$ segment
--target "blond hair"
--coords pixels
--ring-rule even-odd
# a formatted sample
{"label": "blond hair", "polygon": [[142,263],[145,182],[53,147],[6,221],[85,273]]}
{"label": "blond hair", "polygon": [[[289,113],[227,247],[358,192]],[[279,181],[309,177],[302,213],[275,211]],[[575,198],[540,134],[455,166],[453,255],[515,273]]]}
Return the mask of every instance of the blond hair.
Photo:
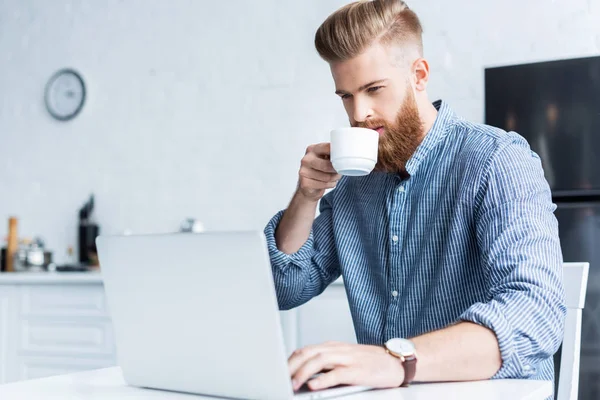
{"label": "blond hair", "polygon": [[418,17],[402,0],[361,0],[349,4],[339,9],[328,17],[317,30],[315,37],[315,46],[320,56],[329,63],[348,60],[359,55],[371,45],[377,42],[383,45],[396,45],[405,48],[411,47],[416,51],[418,56],[422,56],[423,52],[422,37],[422,27]]}

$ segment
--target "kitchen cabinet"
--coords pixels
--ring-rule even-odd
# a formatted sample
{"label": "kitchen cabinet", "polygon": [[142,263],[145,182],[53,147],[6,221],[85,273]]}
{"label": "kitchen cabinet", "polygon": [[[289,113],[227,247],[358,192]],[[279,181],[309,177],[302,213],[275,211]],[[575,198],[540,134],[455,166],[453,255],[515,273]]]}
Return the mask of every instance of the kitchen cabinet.
{"label": "kitchen cabinet", "polygon": [[13,304],[14,298],[14,288],[10,287],[0,287],[0,383],[8,381],[12,378],[12,371],[6,366],[14,364],[14,348],[11,346],[15,339],[12,337],[11,322],[15,319],[13,318],[14,308]]}
{"label": "kitchen cabinet", "polygon": [[101,276],[97,273],[79,274],[27,273],[7,273],[0,275],[0,383],[5,383],[66,373],[106,367],[116,365],[116,352],[111,322],[105,299]]}
{"label": "kitchen cabinet", "polygon": [[[112,325],[100,273],[0,273],[0,384],[22,380],[107,367],[117,365],[116,348]],[[355,343],[355,336],[343,282],[338,279],[323,293],[297,309],[279,312],[287,355],[291,354],[296,348],[332,340]]]}
{"label": "kitchen cabinet", "polygon": [[291,310],[281,312],[281,323],[287,352],[289,356],[295,349],[314,344],[318,344],[330,341],[337,341],[349,343],[356,343],[356,338],[348,302],[342,280],[339,279],[333,283],[320,295],[301,306]]}
{"label": "kitchen cabinet", "polygon": [[319,296],[314,298],[297,309],[297,322],[298,330],[297,341],[294,346],[301,347],[309,345],[322,343],[328,341],[337,341],[349,343],[356,343],[356,338],[345,289],[341,281],[336,281],[331,285]]}

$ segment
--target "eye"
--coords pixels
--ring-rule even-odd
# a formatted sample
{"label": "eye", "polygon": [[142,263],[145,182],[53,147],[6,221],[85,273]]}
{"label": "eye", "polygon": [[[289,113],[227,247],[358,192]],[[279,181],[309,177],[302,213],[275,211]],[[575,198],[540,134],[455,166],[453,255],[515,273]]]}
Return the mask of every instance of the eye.
{"label": "eye", "polygon": [[367,89],[367,91],[371,93],[377,92],[380,89],[384,87],[382,86],[374,86]]}
{"label": "eye", "polygon": [[345,100],[351,97],[351,95],[349,94],[344,94],[339,97],[343,100]]}

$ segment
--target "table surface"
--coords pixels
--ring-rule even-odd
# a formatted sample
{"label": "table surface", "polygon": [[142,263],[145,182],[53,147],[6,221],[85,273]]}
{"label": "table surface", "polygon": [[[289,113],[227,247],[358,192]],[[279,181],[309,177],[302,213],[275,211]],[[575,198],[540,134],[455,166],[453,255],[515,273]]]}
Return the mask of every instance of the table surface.
{"label": "table surface", "polygon": [[[0,399],[25,399],[30,400],[45,399],[86,400],[125,399],[129,400],[144,399],[177,400],[190,399],[209,399],[213,397],[200,396],[127,386],[123,378],[120,367],[108,368],[0,385]],[[538,400],[545,399],[552,395],[552,383],[548,381],[518,380],[490,380],[486,381],[414,384],[407,388],[403,388],[369,391],[341,397],[350,400],[383,400],[387,399],[402,400],[445,399],[481,399],[492,400],[517,399]]]}

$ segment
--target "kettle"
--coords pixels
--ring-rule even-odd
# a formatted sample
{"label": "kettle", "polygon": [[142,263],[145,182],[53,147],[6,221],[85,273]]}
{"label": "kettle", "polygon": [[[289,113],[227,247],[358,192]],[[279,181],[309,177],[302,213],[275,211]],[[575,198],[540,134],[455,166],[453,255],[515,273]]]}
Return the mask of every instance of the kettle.
{"label": "kettle", "polygon": [[24,271],[45,271],[52,262],[52,253],[45,250],[45,246],[44,242],[41,238],[37,237],[32,242],[24,241],[19,247],[15,255],[14,264],[14,270],[23,272]]}

